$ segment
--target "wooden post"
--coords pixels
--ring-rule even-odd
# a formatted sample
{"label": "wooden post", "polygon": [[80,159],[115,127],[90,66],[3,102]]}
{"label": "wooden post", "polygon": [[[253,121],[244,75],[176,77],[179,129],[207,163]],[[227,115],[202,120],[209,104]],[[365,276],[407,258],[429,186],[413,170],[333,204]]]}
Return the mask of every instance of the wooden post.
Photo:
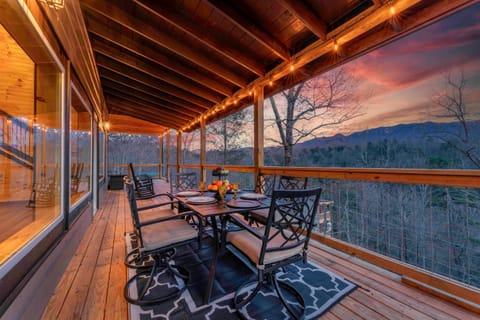
{"label": "wooden post", "polygon": [[166,157],[165,161],[166,165],[166,177],[168,183],[170,181],[169,176],[169,166],[168,166],[170,159],[170,144],[171,136],[171,132],[170,130],[167,134],[166,147]]}
{"label": "wooden post", "polygon": [[206,162],[206,134],[205,119],[202,117],[200,121],[200,180],[205,182],[206,184],[206,170],[205,166]]}
{"label": "wooden post", "polygon": [[264,86],[258,86],[254,88],[254,178],[256,182],[260,172],[260,168],[264,166]]}
{"label": "wooden post", "polygon": [[162,168],[164,164],[163,163],[163,151],[164,153],[163,146],[163,135],[160,135],[159,138],[159,178],[160,180],[163,176],[163,168]]}
{"label": "wooden post", "polygon": [[182,162],[182,132],[177,130],[177,154],[176,161],[177,159],[176,168],[176,172],[179,173],[180,171],[180,166]]}

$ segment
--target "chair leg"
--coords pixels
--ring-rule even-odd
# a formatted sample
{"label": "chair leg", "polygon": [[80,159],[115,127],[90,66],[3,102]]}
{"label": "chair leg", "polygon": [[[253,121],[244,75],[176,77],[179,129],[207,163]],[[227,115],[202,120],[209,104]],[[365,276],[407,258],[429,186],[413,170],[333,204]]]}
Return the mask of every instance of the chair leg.
{"label": "chair leg", "polygon": [[[276,291],[278,296],[282,303],[288,311],[293,317],[295,319],[304,319],[305,308],[305,304],[304,300],[302,296],[294,287],[287,283],[282,281],[278,281],[275,275],[273,275],[272,279]],[[297,300],[300,304],[301,310],[300,314],[296,314],[294,310],[292,309],[291,304],[287,302],[280,289],[280,287],[294,295]]]}
{"label": "chair leg", "polygon": [[[154,262],[154,258],[149,255],[145,256],[140,255],[139,250],[139,248],[135,248],[126,255],[124,262],[127,267],[135,269],[150,268],[152,267]],[[164,254],[168,260],[172,259],[176,252],[175,248],[172,248],[172,249],[165,253]]]}
{"label": "chair leg", "polygon": [[[154,261],[151,270],[145,270],[138,273],[128,280],[124,288],[124,295],[126,300],[130,303],[142,306],[156,304],[179,297],[184,292],[187,287],[189,278],[189,271],[182,267],[168,264],[169,257],[163,257],[158,254],[154,256]],[[175,275],[183,279],[185,284],[182,288],[177,287],[176,289],[161,296],[149,298],[145,296],[151,288],[155,276],[162,268],[171,272]],[[147,278],[145,285],[141,289],[137,297],[136,298],[131,296],[129,291],[132,284],[138,281],[142,276]],[[169,286],[170,289],[176,286]]]}

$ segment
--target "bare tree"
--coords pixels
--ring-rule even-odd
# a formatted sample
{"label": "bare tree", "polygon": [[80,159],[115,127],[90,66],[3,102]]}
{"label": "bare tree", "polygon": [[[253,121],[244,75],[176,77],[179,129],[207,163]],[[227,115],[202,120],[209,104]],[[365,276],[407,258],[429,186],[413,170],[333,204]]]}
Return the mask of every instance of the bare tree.
{"label": "bare tree", "polygon": [[[199,130],[196,130],[191,132],[182,134],[182,163],[184,164],[189,162],[189,160],[193,160],[193,153],[191,149],[192,146],[194,141],[196,141],[199,135]],[[186,158],[189,157],[188,159]]]}
{"label": "bare tree", "polygon": [[480,168],[480,159],[477,147],[471,136],[469,121],[473,119],[473,115],[469,109],[466,100],[467,81],[462,70],[456,74],[450,72],[445,75],[445,90],[435,93],[432,98],[433,102],[441,108],[442,112],[436,117],[456,120],[460,125],[460,131],[457,133],[449,133],[448,136],[454,140],[442,137],[437,137],[447,143],[452,147],[459,151],[477,167]]}
{"label": "bare tree", "polygon": [[245,124],[250,121],[249,116],[245,109],[242,110],[220,120],[209,126],[207,130],[210,142],[216,145],[217,150],[222,150],[222,164],[226,164],[228,156],[228,152],[237,149],[241,147],[243,143],[243,137],[246,130]]}
{"label": "bare tree", "polygon": [[[358,82],[343,66],[336,70],[302,83],[287,90],[282,91],[278,96],[269,98],[274,116],[274,119],[266,119],[266,127],[276,127],[278,131],[278,138],[268,136],[266,139],[284,147],[284,166],[291,166],[293,154],[293,146],[307,138],[315,137],[325,129],[336,127],[347,121],[360,115],[361,106],[359,97],[355,93],[355,88]],[[285,109],[280,109],[278,104],[285,104]],[[283,97],[283,102],[279,101]]]}

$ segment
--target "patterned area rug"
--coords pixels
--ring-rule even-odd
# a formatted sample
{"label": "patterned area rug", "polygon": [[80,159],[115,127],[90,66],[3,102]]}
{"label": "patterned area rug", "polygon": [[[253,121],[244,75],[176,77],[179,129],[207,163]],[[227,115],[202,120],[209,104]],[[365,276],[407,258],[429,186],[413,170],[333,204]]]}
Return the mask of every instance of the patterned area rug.
{"label": "patterned area rug", "polygon": [[[210,304],[204,306],[202,303],[207,281],[213,250],[211,238],[207,238],[202,241],[202,245],[199,249],[196,244],[184,246],[178,249],[174,257],[175,263],[188,269],[190,273],[190,279],[187,290],[175,301],[169,301],[156,305],[145,307],[129,305],[131,320],[163,319],[239,319],[232,301],[235,289],[256,274],[243,262],[244,258],[227,250],[218,260],[216,276]],[[354,289],[354,284],[312,262],[306,264],[300,263],[286,267],[277,275],[279,279],[287,281],[300,291],[305,301],[306,307],[305,314],[307,319],[317,318]],[[263,289],[251,303],[247,306],[246,310],[250,319],[290,319],[289,314],[279,301],[275,292],[272,287],[271,290]],[[156,285],[151,292],[153,295],[156,290],[169,290],[173,287],[180,287],[184,286],[182,279],[175,277],[168,272],[159,272],[156,276]],[[127,233],[127,253],[136,244],[133,238]],[[285,296],[295,307],[296,301],[294,297]],[[137,270],[129,269],[129,277],[133,276]],[[132,286],[130,290],[138,290]]]}

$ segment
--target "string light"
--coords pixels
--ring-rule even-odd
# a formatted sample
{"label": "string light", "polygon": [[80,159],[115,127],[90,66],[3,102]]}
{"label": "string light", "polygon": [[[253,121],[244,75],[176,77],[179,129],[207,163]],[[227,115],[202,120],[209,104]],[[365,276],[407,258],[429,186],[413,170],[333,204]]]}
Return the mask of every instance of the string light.
{"label": "string light", "polygon": [[336,40],[334,40],[334,51],[337,52],[338,52],[339,48],[338,44]]}
{"label": "string light", "polygon": [[394,5],[392,4],[394,3],[391,3],[389,11],[390,12],[390,16],[394,16],[396,14],[396,10]]}
{"label": "string light", "polygon": [[292,63],[291,63],[289,68],[291,73],[292,72],[295,70],[294,64]]}
{"label": "string light", "polygon": [[273,79],[271,76],[269,79],[269,86],[273,86]]}

